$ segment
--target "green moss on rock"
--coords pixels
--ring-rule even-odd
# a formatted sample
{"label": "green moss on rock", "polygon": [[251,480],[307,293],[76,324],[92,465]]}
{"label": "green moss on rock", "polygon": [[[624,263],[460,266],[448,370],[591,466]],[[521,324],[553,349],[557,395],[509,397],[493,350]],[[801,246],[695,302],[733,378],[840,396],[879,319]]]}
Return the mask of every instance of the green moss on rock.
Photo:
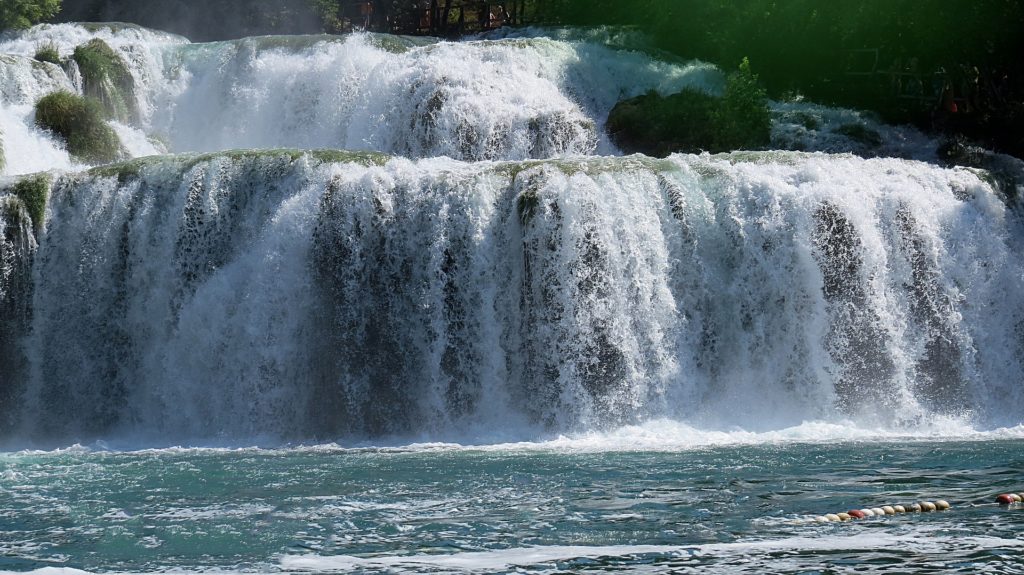
{"label": "green moss on rock", "polygon": [[634,98],[622,101],[613,108],[607,123],[609,134],[615,144],[625,152],[634,153],[638,152],[653,157],[663,157],[675,152],[722,151],[717,148],[714,121],[714,113],[718,99],[708,94],[694,90],[686,90],[664,97],[653,92]]}
{"label": "green moss on rock", "polygon": [[101,102],[109,117],[125,122],[135,122],[139,119],[135,98],[134,80],[122,57],[101,39],[94,39],[75,48],[73,58],[79,68],[82,78],[85,95],[96,99]]}
{"label": "green moss on rock", "polygon": [[66,142],[68,152],[80,160],[91,163],[106,163],[118,160],[123,156],[122,146],[117,135],[104,119],[102,107],[96,100],[79,96],[66,91],[60,91],[44,96],[36,105],[36,124],[54,133]]}
{"label": "green moss on rock", "polygon": [[14,196],[21,201],[27,213],[31,219],[34,231],[38,233],[42,228],[45,221],[45,213],[50,191],[50,179],[47,174],[43,173],[23,177],[14,184],[11,190]]}
{"label": "green moss on rock", "polygon": [[607,124],[610,138],[623,151],[631,153],[637,152],[656,157],[663,157],[674,152],[724,152],[741,149],[753,150],[765,148],[770,142],[771,118],[765,91],[757,84],[757,77],[751,72],[748,60],[744,59],[739,70],[728,77],[723,96],[717,97],[690,88],[663,98],[654,92],[619,102],[610,113]]}

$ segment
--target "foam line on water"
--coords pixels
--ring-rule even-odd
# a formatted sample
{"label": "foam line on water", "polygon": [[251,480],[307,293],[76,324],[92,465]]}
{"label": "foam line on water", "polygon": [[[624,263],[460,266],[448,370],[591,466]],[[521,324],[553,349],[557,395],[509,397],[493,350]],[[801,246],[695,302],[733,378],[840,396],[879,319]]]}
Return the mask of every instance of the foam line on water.
{"label": "foam line on water", "polygon": [[[940,553],[948,543],[942,537],[863,534],[826,538],[792,537],[773,540],[681,546],[651,545],[580,546],[543,546],[448,554],[429,554],[370,557],[295,555],[282,557],[281,566],[285,571],[312,572],[350,570],[366,568],[430,568],[459,571],[484,571],[557,563],[579,559],[594,559],[604,557],[624,558],[642,555],[654,555],[663,557],[728,558],[800,551],[829,552],[858,551],[891,548],[913,549],[920,553]],[[1023,540],[978,536],[957,539],[959,544],[987,548],[1019,549],[1024,546]]]}

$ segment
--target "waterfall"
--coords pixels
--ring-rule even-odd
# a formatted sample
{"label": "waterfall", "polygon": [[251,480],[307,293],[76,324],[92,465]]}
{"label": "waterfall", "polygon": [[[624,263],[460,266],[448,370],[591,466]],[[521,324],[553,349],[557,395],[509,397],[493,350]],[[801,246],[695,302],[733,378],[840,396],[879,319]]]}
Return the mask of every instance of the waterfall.
{"label": "waterfall", "polygon": [[[52,444],[128,436],[144,443],[539,437],[670,419],[706,428],[760,430],[839,418],[877,427],[911,429],[940,415],[983,428],[1020,423],[1024,341],[1024,251],[1019,187],[994,172],[934,165],[936,142],[913,129],[883,126],[859,112],[795,103],[773,103],[772,152],[624,158],[604,134],[604,119],[618,100],[651,91],[722,90],[722,72],[703,63],[667,61],[647,51],[608,47],[585,37],[551,39],[525,33],[447,42],[371,34],[254,38],[202,44],[133,26],[61,24],[0,36],[0,127],[6,164],[0,189],[0,441]],[[70,54],[93,38],[107,42],[132,74],[135,115],[112,124],[130,161],[91,167],[69,156],[58,138],[34,126],[34,101],[55,90],[83,93],[84,82]],[[33,52],[43,41],[57,46],[62,65],[33,61]],[[24,190],[43,170],[50,194],[47,204]]]}
{"label": "waterfall", "polygon": [[47,229],[34,258],[33,317],[24,351],[31,369],[19,404],[4,406],[27,436],[53,440],[125,435],[176,440],[271,438],[294,440],[424,435],[446,437],[497,429],[531,433],[605,428],[663,417],[756,429],[845,415],[885,425],[912,425],[935,414],[950,414],[991,426],[1019,418],[1024,322],[1020,215],[977,173],[904,160],[784,153],[467,163],[446,159],[411,160],[366,154],[266,151],[159,157],[61,177],[54,182]]}

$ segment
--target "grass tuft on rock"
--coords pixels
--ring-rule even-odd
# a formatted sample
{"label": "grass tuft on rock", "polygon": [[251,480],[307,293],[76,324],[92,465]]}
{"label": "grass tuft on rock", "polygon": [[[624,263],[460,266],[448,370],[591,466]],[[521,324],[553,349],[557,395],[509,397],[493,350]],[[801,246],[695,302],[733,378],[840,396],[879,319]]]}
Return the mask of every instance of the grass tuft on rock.
{"label": "grass tuft on rock", "polygon": [[34,57],[35,60],[41,62],[47,62],[60,66],[61,62],[59,51],[57,46],[54,42],[50,41],[38,45]]}
{"label": "grass tuft on rock", "polygon": [[48,94],[36,103],[36,124],[54,133],[65,141],[68,152],[80,160],[90,163],[107,163],[116,161],[123,156],[121,143],[115,132],[105,121],[102,106],[98,101],[65,91]]}
{"label": "grass tuft on rock", "polygon": [[771,119],[766,92],[760,86],[750,68],[749,62],[745,57],[738,71],[729,76],[722,96],[718,97],[693,89],[686,89],[678,93],[663,97],[653,92],[619,102],[610,113],[607,123],[608,132],[613,142],[622,150],[629,153],[637,152],[656,157],[663,157],[674,152],[725,152],[743,149],[750,150],[763,149],[769,145]]}
{"label": "grass tuft on rock", "polygon": [[135,101],[135,93],[134,80],[126,64],[119,54],[101,39],[94,39],[84,44],[77,46],[73,54],[73,59],[77,64],[83,80],[84,94],[101,102],[110,117],[123,122],[135,122],[139,119]]}

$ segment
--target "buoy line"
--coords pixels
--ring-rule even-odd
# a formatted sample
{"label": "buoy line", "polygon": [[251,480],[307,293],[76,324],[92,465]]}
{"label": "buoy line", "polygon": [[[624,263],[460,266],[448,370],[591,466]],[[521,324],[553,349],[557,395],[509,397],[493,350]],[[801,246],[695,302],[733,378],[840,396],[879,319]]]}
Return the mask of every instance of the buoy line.
{"label": "buoy line", "polygon": [[[885,505],[880,507],[853,509],[844,512],[813,516],[806,519],[795,521],[799,523],[819,523],[842,522],[894,515],[918,513],[939,512],[950,510],[952,506],[948,501],[940,499],[935,501],[923,501],[912,503],[908,505]],[[1024,492],[999,494],[993,504],[1004,507],[1024,505]],[[981,506],[968,504],[967,506],[972,507]]]}
{"label": "buoy line", "polygon": [[1024,493],[1007,493],[997,496],[995,502],[1002,506],[1008,506],[1024,502]]}

